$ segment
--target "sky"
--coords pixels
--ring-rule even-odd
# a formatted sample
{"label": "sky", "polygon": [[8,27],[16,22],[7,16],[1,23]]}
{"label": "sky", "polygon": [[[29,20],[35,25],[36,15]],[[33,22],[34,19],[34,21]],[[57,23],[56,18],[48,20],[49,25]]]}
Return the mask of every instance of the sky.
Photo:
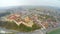
{"label": "sky", "polygon": [[42,6],[40,5],[47,6],[51,6],[60,7],[60,0],[0,0],[0,7],[4,7],[15,6],[20,6],[24,5],[22,6],[27,5],[31,5],[36,6],[34,5],[38,6]]}

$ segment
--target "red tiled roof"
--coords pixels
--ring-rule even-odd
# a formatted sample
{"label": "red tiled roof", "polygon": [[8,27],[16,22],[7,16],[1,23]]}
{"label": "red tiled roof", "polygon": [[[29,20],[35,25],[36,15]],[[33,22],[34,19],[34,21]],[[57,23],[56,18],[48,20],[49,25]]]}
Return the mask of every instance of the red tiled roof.
{"label": "red tiled roof", "polygon": [[21,16],[11,15],[7,18],[10,19],[15,19]]}

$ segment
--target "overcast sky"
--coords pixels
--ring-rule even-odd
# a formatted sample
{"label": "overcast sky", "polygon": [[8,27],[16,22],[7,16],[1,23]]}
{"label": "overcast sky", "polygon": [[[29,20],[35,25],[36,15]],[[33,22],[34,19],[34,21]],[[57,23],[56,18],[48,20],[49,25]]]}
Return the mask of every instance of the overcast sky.
{"label": "overcast sky", "polygon": [[28,5],[35,5],[40,6],[38,5],[49,6],[53,6],[60,7],[60,0],[0,0],[0,7],[6,7],[11,6],[15,6]]}

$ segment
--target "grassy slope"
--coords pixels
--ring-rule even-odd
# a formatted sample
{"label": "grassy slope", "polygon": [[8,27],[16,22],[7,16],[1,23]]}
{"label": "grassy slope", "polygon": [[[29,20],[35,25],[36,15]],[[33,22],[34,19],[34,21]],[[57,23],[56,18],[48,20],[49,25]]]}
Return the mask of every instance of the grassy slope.
{"label": "grassy slope", "polygon": [[18,30],[16,31],[28,32],[36,30],[36,29],[40,29],[41,27],[36,24],[33,25],[31,29],[31,27],[28,27],[22,24],[18,26],[13,22],[6,22],[6,25],[2,27],[5,27],[7,29]]}

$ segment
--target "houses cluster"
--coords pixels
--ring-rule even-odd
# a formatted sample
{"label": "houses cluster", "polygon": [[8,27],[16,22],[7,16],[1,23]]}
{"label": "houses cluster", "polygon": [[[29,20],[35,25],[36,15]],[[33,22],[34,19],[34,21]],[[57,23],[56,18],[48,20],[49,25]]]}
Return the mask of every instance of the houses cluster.
{"label": "houses cluster", "polygon": [[54,23],[49,19],[45,21],[41,21],[39,20],[37,15],[35,15],[31,17],[27,16],[23,18],[22,18],[20,14],[11,14],[9,15],[5,18],[7,22],[8,21],[12,22],[12,21],[18,25],[19,27],[20,24],[24,24],[25,26],[32,27],[34,24],[35,23],[39,25],[40,27],[41,25],[43,29],[45,29],[49,27],[50,25],[55,27],[56,22]]}
{"label": "houses cluster", "polygon": [[19,14],[12,14],[6,17],[7,22],[8,21],[11,21],[12,23],[12,21],[18,25],[19,27],[20,24],[24,24],[25,26],[32,27],[33,23],[34,24],[32,20],[27,16],[26,16],[23,20]]}

